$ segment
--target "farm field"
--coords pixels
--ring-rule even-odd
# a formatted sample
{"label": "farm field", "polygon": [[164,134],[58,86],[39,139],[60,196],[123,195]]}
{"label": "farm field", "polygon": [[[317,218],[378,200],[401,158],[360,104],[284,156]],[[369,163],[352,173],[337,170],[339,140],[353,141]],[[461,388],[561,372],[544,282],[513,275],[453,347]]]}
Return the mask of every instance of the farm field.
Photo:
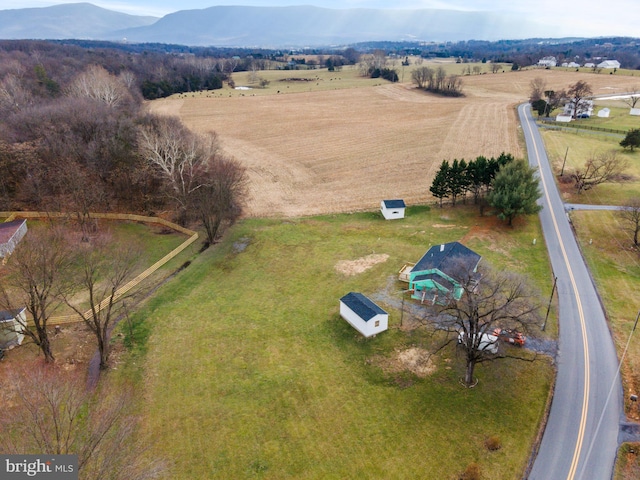
{"label": "farm field", "polygon": [[[251,189],[247,212],[252,216],[295,216],[358,211],[375,209],[382,198],[403,198],[410,204],[427,203],[432,200],[428,191],[435,172],[442,160],[471,159],[480,155],[493,156],[506,152],[522,157],[515,106],[528,98],[531,79],[542,77],[551,89],[565,88],[579,80],[589,81],[595,94],[627,91],[639,80],[631,76],[537,70],[463,76],[465,98],[445,98],[422,92],[409,83],[410,73],[405,71],[405,83],[392,84],[358,77],[356,69],[344,69],[339,72],[320,70],[258,72],[271,80],[267,88],[244,91],[226,89],[195,95],[182,95],[150,102],[151,111],[179,116],[187,126],[199,132],[216,131],[225,150],[247,166]],[[296,81],[280,82],[279,78],[305,77],[322,79],[315,82]],[[234,76],[237,85],[241,85],[242,76]],[[462,69],[463,65],[451,64],[447,67]]]}
{"label": "farm field", "polygon": [[[457,382],[464,368],[453,344],[431,358],[428,353],[442,338],[416,326],[408,309],[401,314],[401,289],[396,274],[404,262],[417,260],[430,245],[458,239],[483,255],[483,261],[529,274],[536,287],[548,289],[550,274],[543,241],[532,245],[532,238],[542,238],[537,220],[520,222],[515,232],[492,217],[478,217],[475,208],[435,209],[414,206],[403,221],[385,222],[379,213],[318,216],[299,219],[248,219],[236,225],[216,248],[199,255],[177,281],[166,285],[133,320],[154,326],[146,340],[141,340],[127,367],[119,369],[121,375],[136,376],[145,386],[142,420],[146,437],[171,440],[157,443],[152,453],[170,461],[174,479],[261,478],[267,479],[356,478],[457,478],[471,463],[478,463],[485,478],[503,479],[521,478],[545,408],[553,367],[543,354],[533,363],[507,359],[478,367],[479,386],[467,390]],[[374,299],[390,313],[390,330],[366,341],[339,317],[338,299],[350,291],[360,291]],[[496,437],[502,448],[490,452],[484,444],[489,437]],[[347,264],[369,267],[364,269],[344,268]]]}

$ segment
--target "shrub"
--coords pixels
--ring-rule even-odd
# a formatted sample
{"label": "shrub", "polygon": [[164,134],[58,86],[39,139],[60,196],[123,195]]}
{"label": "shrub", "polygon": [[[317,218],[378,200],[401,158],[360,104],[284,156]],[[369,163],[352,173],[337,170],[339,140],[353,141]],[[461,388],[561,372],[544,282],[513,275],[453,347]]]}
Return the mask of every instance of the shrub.
{"label": "shrub", "polygon": [[460,477],[460,480],[481,480],[481,471],[480,466],[476,462],[472,462],[467,466],[465,470]]}
{"label": "shrub", "polygon": [[490,451],[495,451],[500,449],[502,445],[501,446],[501,441],[499,437],[494,435],[489,437],[485,440],[485,447]]}

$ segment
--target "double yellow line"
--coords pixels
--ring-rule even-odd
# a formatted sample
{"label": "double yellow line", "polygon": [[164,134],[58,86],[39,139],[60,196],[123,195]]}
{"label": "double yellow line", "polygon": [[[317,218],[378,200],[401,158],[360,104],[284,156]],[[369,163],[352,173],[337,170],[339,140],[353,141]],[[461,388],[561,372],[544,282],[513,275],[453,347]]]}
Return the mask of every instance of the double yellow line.
{"label": "double yellow line", "polygon": [[578,434],[570,469],[566,480],[573,480],[575,476],[583,444],[589,403],[590,376],[589,355],[585,317],[583,308],[573,272],[560,234],[556,217],[554,211],[550,208],[551,204],[546,183],[545,178],[542,172],[542,167],[539,154],[532,129],[531,122],[527,119],[526,124],[531,136],[540,178],[551,216],[558,240],[567,269],[577,305],[581,330],[583,346],[584,375],[585,377],[584,384],[581,416]]}

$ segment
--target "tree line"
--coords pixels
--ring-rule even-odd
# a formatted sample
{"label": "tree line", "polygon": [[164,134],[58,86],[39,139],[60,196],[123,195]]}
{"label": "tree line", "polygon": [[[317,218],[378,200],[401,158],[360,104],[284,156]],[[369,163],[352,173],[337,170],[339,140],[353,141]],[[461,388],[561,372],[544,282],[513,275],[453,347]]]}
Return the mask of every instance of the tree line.
{"label": "tree line", "polygon": [[433,196],[438,199],[441,207],[445,199],[450,199],[453,206],[461,197],[465,202],[467,194],[471,193],[475,204],[479,203],[482,198],[487,194],[495,177],[501,166],[514,161],[513,155],[502,152],[497,158],[480,156],[468,162],[456,159],[450,164],[448,160],[443,161],[433,180],[430,191]]}
{"label": "tree line", "polygon": [[[0,208],[5,211],[30,210],[75,212],[83,229],[90,211],[118,211],[147,214],[168,210],[174,212],[172,219],[183,225],[199,220],[206,229],[208,242],[214,242],[221,228],[240,216],[245,196],[245,174],[242,166],[223,152],[214,132],[195,134],[174,119],[152,115],[142,109],[142,97],[136,73],[122,65],[114,73],[98,63],[85,63],[96,57],[86,52],[81,58],[48,56],[48,44],[43,52],[39,43],[29,43],[9,51],[0,49]],[[203,71],[214,68],[212,63],[202,62]],[[154,67],[162,69],[162,63]]]}
{"label": "tree line", "polygon": [[451,96],[462,96],[462,81],[459,75],[452,74],[448,75],[442,66],[436,69],[426,66],[422,66],[412,70],[412,80],[419,88],[442,95]]}
{"label": "tree line", "polygon": [[523,160],[515,160],[511,154],[502,153],[498,158],[480,156],[473,160],[469,161],[454,159],[451,164],[445,159],[435,176],[430,189],[431,194],[438,199],[441,208],[445,198],[450,198],[453,207],[460,197],[464,203],[469,192],[473,195],[474,203],[480,205],[480,213],[484,213],[485,203],[496,209],[498,217],[512,225],[512,221],[516,216],[537,213],[540,208],[536,203],[541,194],[538,187],[539,181],[535,174],[535,169],[531,168]]}

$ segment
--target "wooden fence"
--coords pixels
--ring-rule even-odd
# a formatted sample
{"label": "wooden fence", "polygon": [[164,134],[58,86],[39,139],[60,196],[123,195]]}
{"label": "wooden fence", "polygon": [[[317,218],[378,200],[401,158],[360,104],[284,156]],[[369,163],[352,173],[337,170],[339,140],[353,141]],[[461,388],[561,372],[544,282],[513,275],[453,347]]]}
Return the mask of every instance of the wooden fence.
{"label": "wooden fence", "polygon": [[[125,221],[131,221],[161,225],[188,236],[187,240],[166,255],[115,292],[113,300],[116,300],[124,295],[164,265],[175,257],[198,239],[198,233],[158,217],[151,217],[129,214],[101,213],[91,213],[89,218],[98,219],[116,220]],[[0,212],[0,217],[7,217],[6,221],[11,221],[17,218],[73,218],[72,214],[56,212]],[[82,322],[83,318],[76,314],[63,316],[53,317],[49,319],[49,323],[59,325],[64,324]],[[98,311],[106,306],[111,298],[106,298],[98,305]],[[93,311],[89,310],[82,315],[86,319],[90,319]]]}

